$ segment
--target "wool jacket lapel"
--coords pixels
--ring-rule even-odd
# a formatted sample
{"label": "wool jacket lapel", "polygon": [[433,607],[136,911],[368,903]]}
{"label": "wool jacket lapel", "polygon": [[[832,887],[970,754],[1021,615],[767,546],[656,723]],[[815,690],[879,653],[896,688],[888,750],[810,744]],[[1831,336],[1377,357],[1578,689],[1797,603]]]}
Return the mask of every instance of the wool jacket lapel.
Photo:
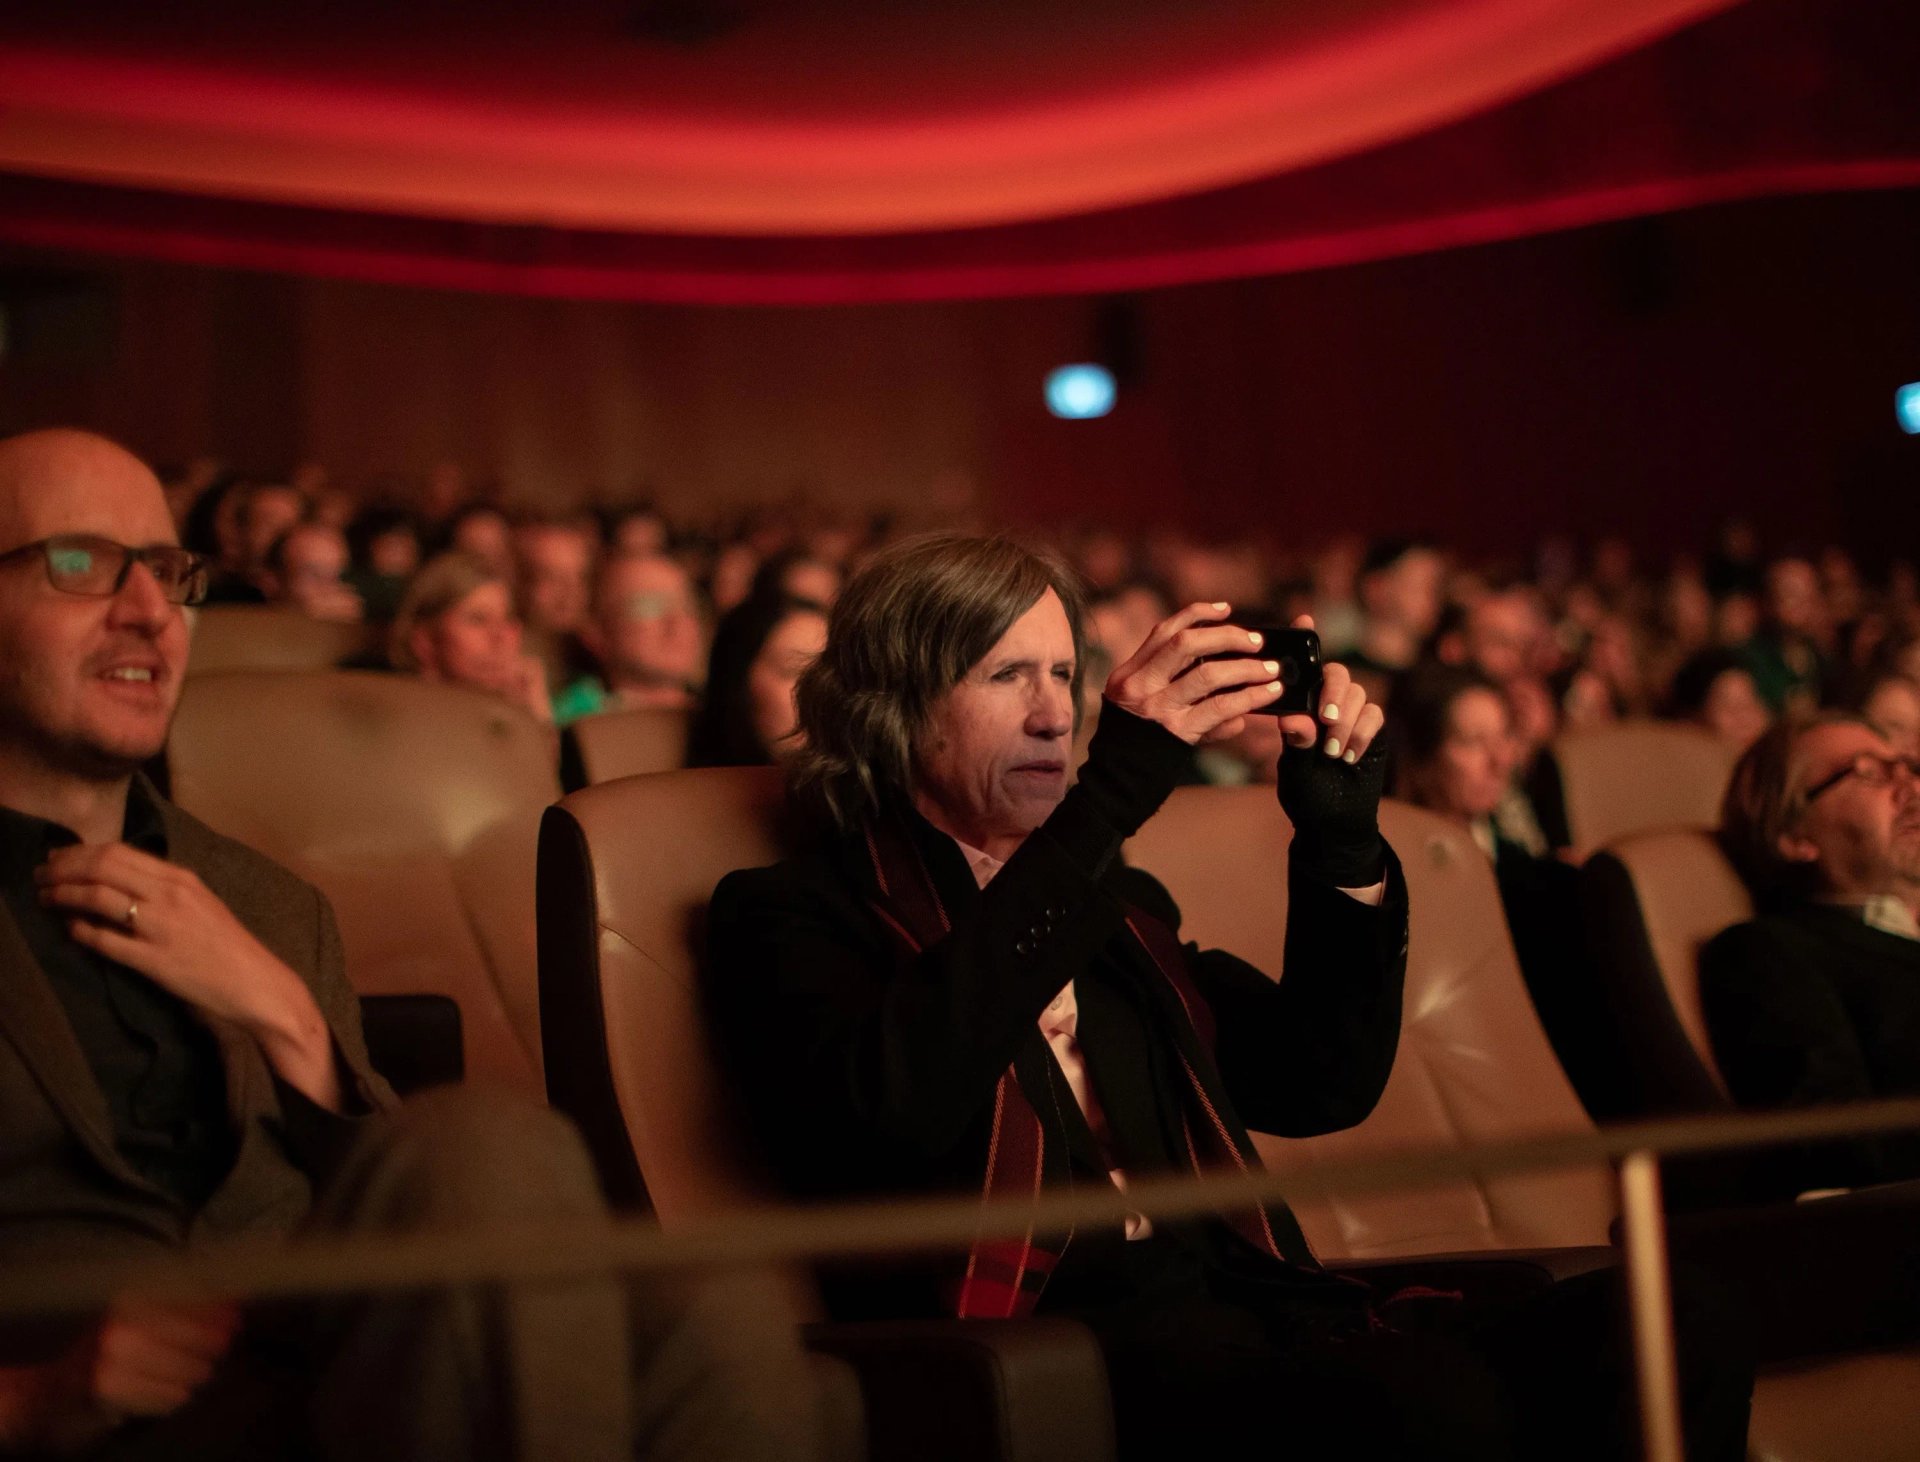
{"label": "wool jacket lapel", "polygon": [[105,1097],[57,995],[34,958],[9,910],[0,904],[0,1025],[52,1104],[91,1155],[118,1180],[157,1192],[121,1156],[114,1142],[111,1116]]}

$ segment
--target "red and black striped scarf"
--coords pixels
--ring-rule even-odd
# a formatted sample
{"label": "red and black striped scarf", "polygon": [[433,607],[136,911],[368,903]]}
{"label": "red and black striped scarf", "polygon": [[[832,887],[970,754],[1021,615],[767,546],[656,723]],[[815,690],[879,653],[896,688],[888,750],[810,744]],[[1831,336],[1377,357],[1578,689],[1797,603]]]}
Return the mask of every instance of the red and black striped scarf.
{"label": "red and black striped scarf", "polygon": [[[1129,906],[1125,930],[1172,997],[1161,1002],[1184,1077],[1182,1122],[1188,1159],[1194,1173],[1244,1173],[1260,1168],[1259,1159],[1221,1092],[1214,1062],[1214,1015],[1192,981],[1175,932],[1148,912]],[[1030,1314],[1072,1235],[1040,1236],[1031,1229],[1020,1240],[977,1240],[946,1296],[953,1314],[962,1318],[1013,1318]],[[897,814],[882,816],[867,824],[865,840],[879,892],[872,906],[906,952],[917,955],[950,933],[950,921],[910,830]],[[1038,1196],[1044,1184],[1049,1132],[1011,1064],[996,1083],[982,1199]],[[1294,1216],[1283,1206],[1226,1211],[1219,1215],[1259,1252],[1285,1263],[1318,1268]],[[1065,1130],[1057,1130],[1051,1140],[1065,1143]]]}

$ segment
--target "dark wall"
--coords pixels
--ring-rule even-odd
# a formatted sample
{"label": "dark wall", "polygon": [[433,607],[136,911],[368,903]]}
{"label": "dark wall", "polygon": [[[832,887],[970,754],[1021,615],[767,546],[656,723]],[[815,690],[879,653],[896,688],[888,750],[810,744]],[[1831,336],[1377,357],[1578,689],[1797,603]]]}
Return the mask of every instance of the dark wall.
{"label": "dark wall", "polygon": [[[1650,549],[1700,542],[1728,514],[1751,516],[1775,543],[1847,538],[1873,551],[1910,543],[1920,524],[1920,445],[1893,425],[1893,389],[1920,376],[1920,193],[1887,193],[1772,200],[1339,270],[1149,293],[1127,302],[1069,299],[783,311],[579,304],[68,259],[14,259],[0,278],[10,329],[0,368],[0,430],[61,421],[97,426],[166,461],[212,452],[248,470],[278,471],[311,456],[351,485],[453,459],[518,500],[562,501],[650,492],[689,517],[805,491],[857,508],[891,506],[924,520],[968,512],[1017,521],[1183,522],[1204,532],[1315,540],[1337,530],[1428,529],[1476,551],[1517,552],[1545,531],[1624,532]],[[1043,411],[1039,382],[1052,365],[1116,350],[1133,377],[1110,418],[1057,422]]]}
{"label": "dark wall", "polygon": [[1888,521],[1911,538],[1920,478],[1920,440],[1903,437],[1893,421],[1894,388],[1920,376],[1920,194],[1794,198],[1360,267],[1150,295],[1139,302],[1143,385],[1106,420],[1075,425],[1008,415],[1000,448],[1007,478],[1028,482],[1034,514],[1071,513],[1089,481],[1109,483],[1129,514],[1150,519],[1162,497],[1177,500],[1187,520],[1221,533],[1251,522],[1292,528],[1309,538],[1350,525],[1432,529],[1488,549],[1517,549],[1545,531],[1624,532],[1650,545],[1700,539],[1726,514],[1749,514],[1775,538],[1879,540]]}

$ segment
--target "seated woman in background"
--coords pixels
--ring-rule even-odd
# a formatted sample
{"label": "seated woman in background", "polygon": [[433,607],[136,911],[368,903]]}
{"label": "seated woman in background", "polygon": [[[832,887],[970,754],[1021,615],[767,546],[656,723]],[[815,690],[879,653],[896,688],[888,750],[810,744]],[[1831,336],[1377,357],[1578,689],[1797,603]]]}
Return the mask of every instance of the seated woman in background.
{"label": "seated woman in background", "polygon": [[1694,722],[1742,752],[1763,734],[1772,722],[1772,712],[1760,695],[1751,670],[1739,650],[1712,647],[1693,656],[1675,673],[1667,709],[1674,718]]}
{"label": "seated woman in background", "polygon": [[730,611],[720,622],[711,651],[705,697],[688,735],[688,766],[762,765],[785,760],[798,748],[794,687],[801,674],[826,645],[827,617],[817,603],[784,595],[751,598]]}
{"label": "seated woman in background", "polygon": [[496,694],[549,723],[552,716],[541,662],[522,649],[522,633],[508,582],[480,560],[451,551],[432,559],[413,579],[399,605],[390,633],[389,656],[396,669],[420,675],[423,679],[464,686]]}
{"label": "seated woman in background", "polygon": [[1556,858],[1536,855],[1502,832],[1495,814],[1512,783],[1518,752],[1507,704],[1495,686],[1475,669],[1429,662],[1406,676],[1395,693],[1396,740],[1394,784],[1396,795],[1463,825],[1492,864],[1521,971],[1540,1019],[1578,1094],[1596,1120],[1625,1113],[1626,1097],[1620,1088],[1595,970],[1588,949],[1578,869]]}

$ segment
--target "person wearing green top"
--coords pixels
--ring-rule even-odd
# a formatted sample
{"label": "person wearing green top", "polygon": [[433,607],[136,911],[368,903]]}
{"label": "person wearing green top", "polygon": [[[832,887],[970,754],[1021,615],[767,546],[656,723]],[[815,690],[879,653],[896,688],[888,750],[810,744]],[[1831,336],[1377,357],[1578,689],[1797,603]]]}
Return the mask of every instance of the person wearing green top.
{"label": "person wearing green top", "polygon": [[562,686],[552,698],[554,723],[563,726],[588,715],[615,710],[648,708],[691,709],[704,667],[705,636],[688,573],[673,559],[656,555],[617,557],[605,566],[594,598],[592,615],[582,627],[580,639],[599,662],[601,673],[582,676]]}

